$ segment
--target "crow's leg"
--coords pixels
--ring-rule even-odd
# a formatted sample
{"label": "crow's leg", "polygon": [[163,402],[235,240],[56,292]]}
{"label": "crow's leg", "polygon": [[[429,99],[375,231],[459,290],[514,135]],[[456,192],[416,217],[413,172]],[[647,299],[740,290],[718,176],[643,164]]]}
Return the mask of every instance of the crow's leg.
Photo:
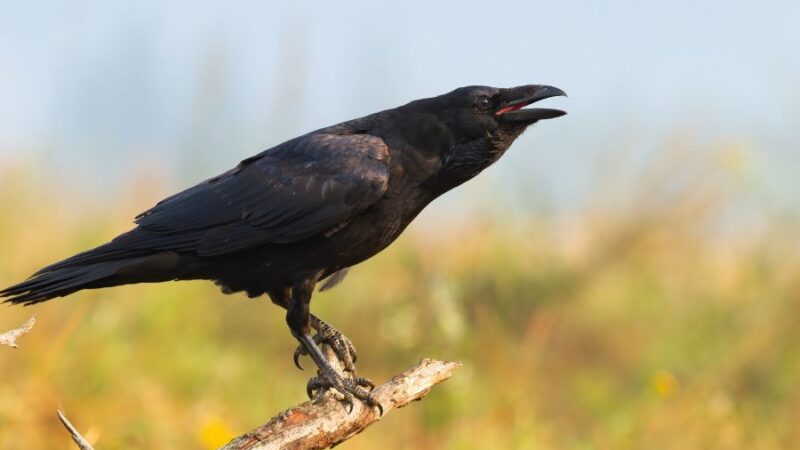
{"label": "crow's leg", "polygon": [[291,298],[287,308],[286,321],[293,335],[299,342],[318,367],[318,375],[310,380],[306,390],[311,394],[321,388],[334,388],[342,395],[342,399],[348,406],[351,412],[353,407],[353,396],[370,406],[377,406],[382,414],[382,407],[371,395],[365,387],[371,387],[373,383],[369,383],[364,379],[345,377],[336,372],[327,360],[316,342],[310,335],[311,324],[309,306],[316,279],[309,279],[292,287]]}
{"label": "crow's leg", "polygon": [[[338,358],[343,364],[345,371],[350,372],[354,378],[356,375],[355,363],[357,359],[357,353],[350,339],[341,332],[326,322],[320,319],[313,314],[309,314],[309,326],[318,332],[313,338],[314,342],[318,345],[325,344],[329,345]],[[281,291],[272,292],[269,295],[273,303],[288,310],[292,296],[292,289],[288,288]],[[309,354],[301,343],[296,349],[294,353],[293,358],[295,365],[302,370],[299,361],[300,356]]]}
{"label": "crow's leg", "polygon": [[[326,322],[310,313],[309,318],[310,326],[318,332],[313,339],[316,344],[328,344],[342,363],[346,371],[356,375],[356,369],[354,364],[357,359],[357,353],[351,341],[341,332]],[[293,357],[295,365],[302,370],[299,361],[300,355],[309,355],[304,346],[299,345],[296,349]]]}

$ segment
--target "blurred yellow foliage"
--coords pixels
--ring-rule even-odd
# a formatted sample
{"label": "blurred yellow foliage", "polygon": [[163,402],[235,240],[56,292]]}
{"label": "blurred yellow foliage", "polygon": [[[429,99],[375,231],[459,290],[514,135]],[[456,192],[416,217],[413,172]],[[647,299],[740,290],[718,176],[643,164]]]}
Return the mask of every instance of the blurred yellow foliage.
{"label": "blurred yellow foliage", "polygon": [[220,417],[210,417],[202,422],[199,431],[199,436],[204,448],[211,450],[216,449],[227,443],[236,436],[227,424]]}
{"label": "blurred yellow foliage", "polygon": [[651,383],[654,390],[658,395],[665,398],[670,397],[676,393],[680,386],[680,384],[676,376],[670,372],[661,369],[652,376]]}

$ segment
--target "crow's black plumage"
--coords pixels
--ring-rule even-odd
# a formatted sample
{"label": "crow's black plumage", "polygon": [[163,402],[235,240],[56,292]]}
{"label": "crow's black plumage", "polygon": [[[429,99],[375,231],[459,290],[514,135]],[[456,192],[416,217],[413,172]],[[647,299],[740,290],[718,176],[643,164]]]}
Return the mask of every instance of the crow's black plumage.
{"label": "crow's black plumage", "polygon": [[[339,281],[349,267],[374,255],[393,242],[418,213],[436,197],[470,179],[497,160],[530,124],[565,114],[562,110],[522,108],[541,99],[566,94],[553,86],[532,85],[506,89],[478,86],[464,87],[438,97],[414,101],[403,106],[324,128],[288,141],[245,160],[235,168],[166,199],[136,218],[137,227],[100,246],[44,268],[26,281],[0,291],[6,302],[29,305],[88,289],[136,283],[196,279],[213,280],[227,293],[245,291],[249,296],[269,295],[273,302],[287,309],[287,324],[301,345],[299,353],[309,354],[320,369],[320,377],[311,380],[310,387],[335,386],[351,400],[350,393],[372,404],[363,379],[355,381],[338,376],[324,359],[316,343],[329,342],[350,371],[356,355],[349,341],[340,333],[308,312],[311,295],[319,280],[327,288]],[[316,340],[309,336],[312,327],[319,331]]]}

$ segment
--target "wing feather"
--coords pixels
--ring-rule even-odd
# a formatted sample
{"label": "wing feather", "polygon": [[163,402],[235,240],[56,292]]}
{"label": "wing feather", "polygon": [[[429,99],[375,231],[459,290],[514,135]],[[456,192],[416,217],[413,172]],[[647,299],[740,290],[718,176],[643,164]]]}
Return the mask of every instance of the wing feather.
{"label": "wing feather", "polygon": [[383,196],[388,186],[388,148],[380,138],[364,134],[343,135],[325,134],[311,134],[287,142],[273,149],[243,161],[237,168],[166,199],[136,218],[138,226],[150,232],[133,245],[162,249],[175,245],[185,252],[189,246],[200,255],[218,255],[242,250],[267,243],[287,243],[299,241],[326,231],[348,221]]}

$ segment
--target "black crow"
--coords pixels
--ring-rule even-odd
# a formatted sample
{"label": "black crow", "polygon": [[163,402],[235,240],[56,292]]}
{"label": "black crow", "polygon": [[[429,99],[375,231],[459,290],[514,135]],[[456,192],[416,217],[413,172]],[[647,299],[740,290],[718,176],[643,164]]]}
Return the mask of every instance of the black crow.
{"label": "black crow", "polygon": [[[226,293],[243,292],[252,297],[267,294],[274,303],[286,309],[286,321],[293,336],[300,342],[294,358],[308,353],[318,367],[318,376],[309,380],[308,392],[324,387],[335,387],[352,409],[353,396],[380,408],[369,394],[370,382],[355,375],[355,349],[344,335],[310,313],[310,299],[317,283],[328,289],[342,278],[348,268],[377,254],[395,240],[424,207],[440,195],[470,179],[499,159],[522,132],[536,121],[564,116],[565,111],[524,107],[545,98],[566,95],[561,89],[543,85],[530,85],[504,89],[481,86],[462,87],[444,95],[421,100],[304,134],[246,159],[235,168],[170,197],[135,218],[136,227],[105,244],[43,268],[23,282],[0,291],[9,303],[30,305],[83,290],[146,282],[201,279],[214,281]],[[320,342],[329,344],[353,377],[343,377],[333,370],[319,349]]]}

